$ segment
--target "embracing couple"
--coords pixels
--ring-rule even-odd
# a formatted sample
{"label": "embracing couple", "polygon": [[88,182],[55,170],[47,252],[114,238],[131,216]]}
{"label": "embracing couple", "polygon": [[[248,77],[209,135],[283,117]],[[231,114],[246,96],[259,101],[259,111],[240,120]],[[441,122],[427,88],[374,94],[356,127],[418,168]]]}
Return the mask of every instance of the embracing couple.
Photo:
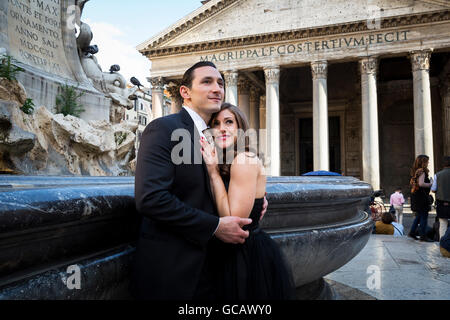
{"label": "embracing couple", "polygon": [[[132,284],[133,295],[138,299],[179,300],[201,300],[294,299],[294,285],[290,269],[276,243],[257,224],[268,207],[265,197],[266,179],[263,166],[256,152],[250,148],[245,132],[248,128],[247,117],[235,106],[222,102],[224,95],[224,80],[213,63],[204,61],[196,64],[185,72],[179,91],[184,103],[179,113],[153,120],[146,128],[142,136],[138,155],[135,179],[136,207],[142,218],[133,271]],[[188,132],[188,148],[175,148],[180,141],[173,141],[173,131],[182,129]],[[174,161],[174,156],[189,161]]]}

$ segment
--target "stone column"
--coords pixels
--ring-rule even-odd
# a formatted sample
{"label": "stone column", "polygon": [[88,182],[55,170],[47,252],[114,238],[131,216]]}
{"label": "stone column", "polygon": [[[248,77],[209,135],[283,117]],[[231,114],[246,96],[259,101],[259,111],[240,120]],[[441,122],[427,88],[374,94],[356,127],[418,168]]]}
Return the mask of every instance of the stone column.
{"label": "stone column", "polygon": [[226,90],[225,95],[225,102],[232,103],[230,104],[237,105],[238,103],[238,93],[237,89],[238,81],[238,73],[235,69],[231,71],[224,71],[225,83]]}
{"label": "stone column", "polygon": [[260,96],[259,105],[259,152],[260,154],[263,158],[264,165],[266,169],[268,168],[267,163],[268,165],[267,152],[267,136],[266,131],[267,133],[266,126],[266,98],[265,94]]}
{"label": "stone column", "polygon": [[259,112],[260,104],[259,106],[260,98],[259,100],[260,94],[260,89],[251,86],[250,91],[250,96],[249,100],[250,106],[250,115],[249,119],[250,127],[256,130],[258,130],[260,126],[259,116]]}
{"label": "stone column", "polygon": [[174,82],[171,82],[167,87],[168,92],[170,93],[171,99],[171,105],[170,114],[178,113],[181,109],[183,102],[183,101],[179,93],[179,84]]}
{"label": "stone column", "polygon": [[260,129],[266,129],[266,96],[261,94],[259,102],[259,119]]}
{"label": "stone column", "polygon": [[443,138],[444,146],[444,155],[450,155],[450,75],[447,79],[447,84],[443,87],[441,91],[442,101],[442,112],[443,124],[443,128],[444,140]]}
{"label": "stone column", "polygon": [[165,82],[165,79],[162,77],[156,77],[154,78],[148,78],[150,83],[151,83],[152,89],[152,107],[153,119],[160,118],[163,114],[163,94]]}
{"label": "stone column", "polygon": [[242,110],[246,117],[249,122],[250,116],[250,85],[249,81],[244,79],[240,79],[238,83],[238,106],[240,110]]}
{"label": "stone column", "polygon": [[363,180],[371,184],[374,190],[380,189],[380,176],[379,153],[378,115],[377,104],[377,90],[376,75],[378,63],[377,58],[373,57],[367,57],[360,60],[361,84],[362,108],[362,164],[363,168],[362,180]]}
{"label": "stone column", "polygon": [[314,171],[324,170],[325,171],[329,171],[329,150],[328,127],[328,114],[327,91],[327,61],[316,61],[311,63],[312,76],[313,80],[313,149]]}
{"label": "stone column", "polygon": [[414,122],[415,144],[415,155],[425,154],[430,157],[428,168],[430,171],[430,176],[434,174],[434,163],[433,140],[432,119],[431,98],[429,72],[431,52],[433,50],[424,50],[411,52],[411,59],[413,75],[414,105]]}
{"label": "stone column", "polygon": [[266,87],[266,116],[267,152],[268,166],[267,175],[276,176],[280,176],[281,171],[280,150],[280,114],[279,91],[279,86],[280,70],[278,66],[272,67],[264,68]]}

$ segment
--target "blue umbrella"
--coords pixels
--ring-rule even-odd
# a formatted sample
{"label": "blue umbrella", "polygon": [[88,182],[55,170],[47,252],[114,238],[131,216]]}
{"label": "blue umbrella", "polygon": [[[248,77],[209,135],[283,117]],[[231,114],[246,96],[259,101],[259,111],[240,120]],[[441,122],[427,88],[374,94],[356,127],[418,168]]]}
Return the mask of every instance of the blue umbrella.
{"label": "blue umbrella", "polygon": [[314,171],[308,172],[304,174],[301,175],[303,176],[341,176],[341,174],[334,172],[319,170],[321,171]]}

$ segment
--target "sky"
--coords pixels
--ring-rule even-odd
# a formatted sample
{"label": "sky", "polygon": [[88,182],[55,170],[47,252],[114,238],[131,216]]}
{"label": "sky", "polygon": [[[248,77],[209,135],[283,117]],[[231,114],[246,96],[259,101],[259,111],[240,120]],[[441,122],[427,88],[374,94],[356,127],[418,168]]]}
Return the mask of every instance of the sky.
{"label": "sky", "polygon": [[115,0],[91,0],[84,5],[81,20],[89,25],[93,33],[93,39],[90,45],[97,44],[99,49],[96,57],[104,72],[108,72],[111,65],[116,64],[120,66],[120,72],[128,81],[132,76],[137,77],[143,86],[150,87],[146,79],[150,74],[151,62],[136,50],[136,46],[149,39],[201,6],[201,0],[127,0],[123,1]]}

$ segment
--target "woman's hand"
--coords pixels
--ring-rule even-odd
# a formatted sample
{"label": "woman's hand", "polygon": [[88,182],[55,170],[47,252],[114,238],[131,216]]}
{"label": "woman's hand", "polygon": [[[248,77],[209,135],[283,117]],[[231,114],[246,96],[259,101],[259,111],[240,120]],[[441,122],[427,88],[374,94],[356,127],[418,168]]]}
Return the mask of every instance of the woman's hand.
{"label": "woman's hand", "polygon": [[200,143],[202,147],[201,150],[202,155],[204,160],[207,167],[208,173],[211,175],[217,173],[219,173],[218,163],[219,163],[217,154],[216,149],[213,142],[210,144],[205,138],[201,137],[200,139]]}

